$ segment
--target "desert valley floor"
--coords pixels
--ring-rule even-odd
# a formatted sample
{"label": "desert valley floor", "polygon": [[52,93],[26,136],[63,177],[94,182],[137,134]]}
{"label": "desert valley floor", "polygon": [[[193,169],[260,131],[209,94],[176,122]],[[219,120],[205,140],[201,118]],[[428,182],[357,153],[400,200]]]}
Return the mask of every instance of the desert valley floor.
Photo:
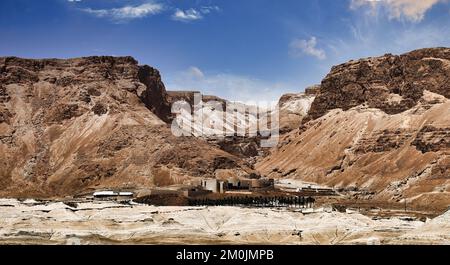
{"label": "desert valley floor", "polygon": [[0,221],[0,244],[171,244],[175,243],[190,244],[203,244],[207,243],[222,244],[450,244],[450,211],[435,218],[422,220],[405,216],[379,218],[371,217],[355,212],[344,212],[332,211],[322,208],[316,208],[314,212],[302,213],[299,209],[279,208],[208,207],[162,207],[131,203],[99,202],[89,202],[70,205],[56,201],[50,202],[30,200],[20,201],[13,199],[0,199],[0,210],[2,217]]}

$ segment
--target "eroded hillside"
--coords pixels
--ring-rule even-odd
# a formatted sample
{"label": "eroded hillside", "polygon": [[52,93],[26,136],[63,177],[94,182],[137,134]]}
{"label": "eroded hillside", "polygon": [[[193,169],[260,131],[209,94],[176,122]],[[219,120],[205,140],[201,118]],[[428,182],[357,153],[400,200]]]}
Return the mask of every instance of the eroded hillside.
{"label": "eroded hillside", "polygon": [[242,167],[239,159],[199,139],[173,136],[168,125],[164,121],[170,120],[170,108],[165,89],[158,71],[150,66],[140,66],[132,57],[92,57],[62,60],[53,59],[33,60],[9,57],[0,59],[0,196],[43,197],[72,195],[88,190],[107,187],[148,187],[181,183],[192,177],[203,176],[214,176],[215,169],[236,168],[245,174],[248,169]]}
{"label": "eroded hillside", "polygon": [[421,207],[435,207],[444,210],[450,202],[450,49],[438,48],[420,50],[399,56],[390,55],[353,61],[334,67],[328,76],[323,80],[319,93],[316,97],[306,118],[301,126],[284,137],[270,155],[260,161],[256,166],[263,174],[274,177],[285,177],[302,179],[349,190],[358,190],[364,199],[400,202],[407,198],[408,203]]}

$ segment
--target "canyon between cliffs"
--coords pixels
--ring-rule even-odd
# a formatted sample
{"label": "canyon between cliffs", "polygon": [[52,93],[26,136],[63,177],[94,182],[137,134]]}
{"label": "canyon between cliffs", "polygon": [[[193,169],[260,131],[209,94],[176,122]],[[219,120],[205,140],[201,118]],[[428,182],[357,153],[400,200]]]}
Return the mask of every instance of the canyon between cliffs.
{"label": "canyon between cliffs", "polygon": [[[210,139],[196,135],[177,137],[172,134],[171,123],[178,118],[170,111],[174,101],[183,100],[192,105],[194,91],[167,91],[159,71],[149,66],[141,66],[133,57],[89,57],[69,59],[25,59],[14,57],[0,57],[0,199],[0,243],[51,244],[208,243],[337,244],[450,244],[450,225],[448,208],[450,204],[450,48],[429,48],[398,55],[391,54],[352,61],[333,67],[320,84],[306,89],[304,93],[286,94],[279,101],[280,138],[277,147],[260,148],[261,137],[230,137],[223,139]],[[144,198],[153,189],[172,189],[191,186],[200,179],[222,177],[269,178],[275,180],[275,186],[287,185],[296,189],[311,185],[331,189],[337,193],[333,196],[320,196],[311,212],[285,207],[266,208],[217,206],[187,206],[178,197],[152,205],[134,202],[84,201],[84,197],[98,190],[132,190],[136,197]],[[227,100],[205,95],[203,101],[216,100],[225,104]]]}

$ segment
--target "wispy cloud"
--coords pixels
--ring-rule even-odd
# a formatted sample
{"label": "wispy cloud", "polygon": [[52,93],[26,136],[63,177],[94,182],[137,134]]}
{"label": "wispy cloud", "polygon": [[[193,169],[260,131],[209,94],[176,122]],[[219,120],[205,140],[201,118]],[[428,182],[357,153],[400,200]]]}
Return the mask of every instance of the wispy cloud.
{"label": "wispy cloud", "polygon": [[[115,22],[126,22],[134,19],[141,18],[165,12],[174,12],[171,16],[172,20],[184,22],[189,22],[203,19],[207,15],[211,14],[213,12],[217,12],[221,10],[218,6],[204,6],[186,9],[185,10],[178,8],[165,5],[156,1],[152,1],[139,5],[131,5],[115,8],[109,8],[99,9],[87,8],[79,9],[84,12],[100,18],[108,18]],[[83,0],[66,0],[69,2],[80,2]]]}
{"label": "wispy cloud", "polygon": [[131,6],[131,5],[118,8],[104,9],[96,9],[86,8],[81,10],[85,12],[93,15],[99,17],[105,18],[109,18],[117,22],[121,22],[144,17],[157,14],[163,11],[164,8],[162,4],[158,3],[148,2],[150,3],[146,3],[136,6]]}
{"label": "wispy cloud", "polygon": [[191,8],[186,10],[182,10],[177,8],[172,16],[172,19],[176,21],[187,22],[199,20],[203,19],[205,15],[209,14],[214,11],[220,11],[220,8],[216,6],[202,6],[201,8],[197,9]]}
{"label": "wispy cloud", "polygon": [[189,68],[187,72],[188,76],[193,78],[196,79],[201,79],[205,77],[204,73],[197,67],[193,66],[189,67]]}
{"label": "wispy cloud", "polygon": [[200,11],[204,14],[208,14],[214,11],[220,11],[220,8],[217,6],[202,6],[200,9]]}
{"label": "wispy cloud", "polygon": [[292,40],[289,46],[290,50],[289,51],[290,55],[294,57],[299,57],[305,55],[307,55],[315,57],[320,60],[322,60],[326,59],[326,54],[324,50],[317,47],[317,41],[316,37],[312,36],[309,40],[299,39]]}
{"label": "wispy cloud", "polygon": [[174,20],[186,22],[189,21],[193,21],[202,19],[203,17],[202,13],[192,8],[185,11],[178,8],[172,16],[173,21]]}
{"label": "wispy cloud", "polygon": [[449,23],[403,23],[394,27],[390,27],[391,23],[387,21],[378,21],[367,19],[365,15],[361,15],[356,20],[347,22],[351,35],[333,38],[329,38],[325,40],[327,47],[329,60],[334,64],[340,63],[352,59],[357,59],[363,57],[376,56],[380,56],[386,53],[401,54],[413,50],[421,48],[432,47],[448,46],[450,33],[450,29],[446,25]]}
{"label": "wispy cloud", "polygon": [[368,8],[368,14],[377,16],[380,12],[386,12],[389,18],[390,19],[405,20],[413,22],[419,22],[423,20],[426,12],[439,2],[444,2],[448,0],[351,0],[350,9],[357,10],[361,8]]}

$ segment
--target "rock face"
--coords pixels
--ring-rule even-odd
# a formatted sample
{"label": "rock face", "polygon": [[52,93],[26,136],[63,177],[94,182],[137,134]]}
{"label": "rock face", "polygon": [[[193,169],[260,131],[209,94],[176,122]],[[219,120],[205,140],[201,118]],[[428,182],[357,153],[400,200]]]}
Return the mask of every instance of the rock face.
{"label": "rock face", "polygon": [[310,109],[308,120],[316,119],[324,115],[330,110],[339,108],[346,110],[364,104],[371,108],[377,108],[389,114],[398,114],[414,107],[422,97],[424,89],[450,98],[450,49],[444,48],[418,50],[398,56],[387,54],[381,57],[369,58],[356,61],[352,61],[333,67],[331,71],[322,82],[320,90]]}
{"label": "rock face", "polygon": [[216,96],[208,95],[203,95],[202,96],[200,91],[169,91],[167,92],[168,96],[167,99],[170,105],[171,105],[175,102],[180,101],[186,101],[191,107],[191,109],[193,109],[194,103],[194,95],[196,94],[201,95],[203,102],[215,101],[221,103],[223,110],[226,110],[226,100],[223,99]]}
{"label": "rock face", "polygon": [[279,113],[280,133],[284,134],[293,130],[299,127],[304,117],[307,116],[309,110],[320,88],[320,85],[316,85],[311,87],[306,88],[304,93],[288,94],[283,95],[280,99],[278,105],[279,109]]}
{"label": "rock face", "polygon": [[139,81],[145,85],[147,89],[143,91],[140,97],[145,105],[153,112],[159,117],[166,122],[170,121],[171,112],[170,108],[170,104],[167,99],[167,94],[165,88],[158,70],[146,65],[139,67],[138,78],[139,76]]}
{"label": "rock face", "polygon": [[165,89],[158,71],[150,66],[139,66],[132,57],[92,57],[62,60],[54,59],[32,60],[8,57],[0,59],[0,196],[46,197],[71,195],[93,189],[109,187],[151,187],[155,185],[167,185],[183,182],[197,176],[214,176],[214,170],[223,166],[216,161],[230,161],[239,170],[243,170],[240,159],[221,150],[200,139],[173,136],[168,125],[164,121],[170,120],[170,107]]}
{"label": "rock face", "polygon": [[284,136],[279,146],[272,151],[270,155],[260,160],[256,167],[263,174],[274,177],[297,178],[346,189],[357,189],[368,195],[363,198],[388,202],[399,202],[407,198],[409,203],[418,207],[444,209],[450,204],[450,49],[438,48],[420,50],[398,56],[391,55],[354,61],[334,67],[321,84],[320,91],[313,102],[307,117],[299,128]]}

